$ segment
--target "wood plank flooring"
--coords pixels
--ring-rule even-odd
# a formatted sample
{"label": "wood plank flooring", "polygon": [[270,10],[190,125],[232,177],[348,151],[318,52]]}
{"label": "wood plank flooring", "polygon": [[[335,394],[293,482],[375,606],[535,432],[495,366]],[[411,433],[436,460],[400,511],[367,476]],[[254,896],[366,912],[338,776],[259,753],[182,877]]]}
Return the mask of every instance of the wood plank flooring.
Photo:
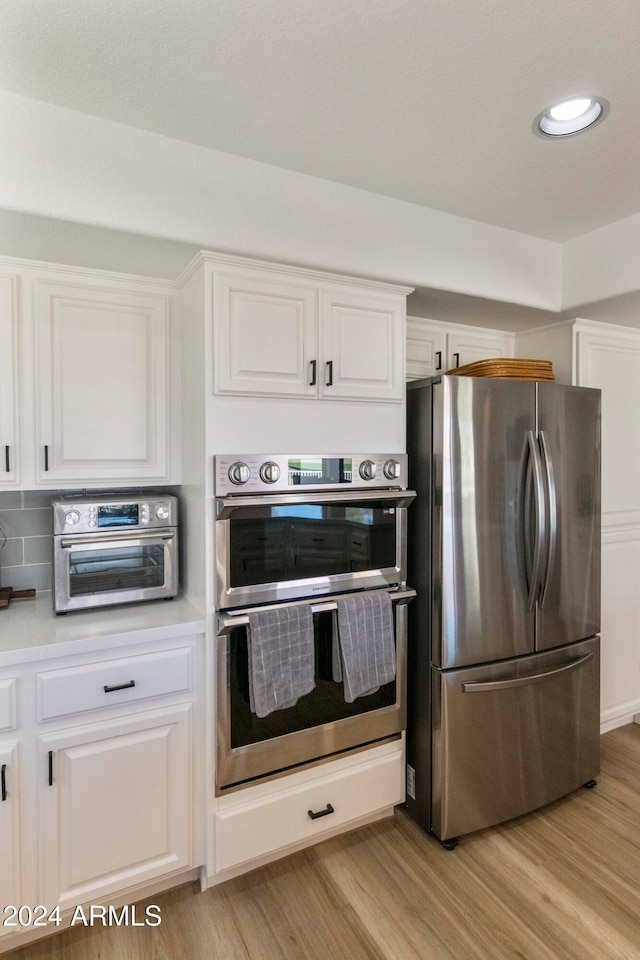
{"label": "wood plank flooring", "polygon": [[162,923],[155,927],[77,927],[5,956],[11,960],[261,960],[531,960],[640,960],[640,726],[629,725],[602,736],[602,771],[595,790],[581,790],[533,814],[462,839],[457,850],[448,853],[401,812],[393,818],[330,840],[202,893],[187,885],[153,900],[161,906]]}

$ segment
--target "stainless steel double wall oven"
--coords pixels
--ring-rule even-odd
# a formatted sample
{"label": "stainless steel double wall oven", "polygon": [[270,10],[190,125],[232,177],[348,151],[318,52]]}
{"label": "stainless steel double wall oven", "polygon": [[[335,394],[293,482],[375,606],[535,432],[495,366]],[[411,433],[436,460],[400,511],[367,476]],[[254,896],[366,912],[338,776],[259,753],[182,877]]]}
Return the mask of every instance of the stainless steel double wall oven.
{"label": "stainless steel double wall oven", "polygon": [[[407,456],[374,454],[351,456],[217,456],[215,461],[217,606],[218,612],[217,661],[217,793],[378,741],[399,736],[406,726],[406,604],[415,594],[406,584],[406,544],[407,510],[415,494],[407,489]],[[315,688],[292,706],[259,718],[251,709],[248,645],[248,628],[252,612],[300,604],[310,607],[314,619]],[[384,591],[392,600],[397,676],[374,692],[347,703],[342,684],[332,678],[332,655],[335,650],[335,614],[338,599],[368,592]]]}

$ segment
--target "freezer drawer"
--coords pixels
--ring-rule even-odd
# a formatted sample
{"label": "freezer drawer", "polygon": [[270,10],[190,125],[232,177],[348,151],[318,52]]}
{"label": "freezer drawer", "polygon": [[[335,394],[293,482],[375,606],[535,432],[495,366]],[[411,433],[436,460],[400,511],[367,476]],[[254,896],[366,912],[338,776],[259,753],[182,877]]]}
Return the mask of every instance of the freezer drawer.
{"label": "freezer drawer", "polygon": [[480,667],[445,671],[433,670],[432,830],[442,841],[525,814],[568,793],[595,777],[599,771],[599,637],[560,648],[560,649]]}

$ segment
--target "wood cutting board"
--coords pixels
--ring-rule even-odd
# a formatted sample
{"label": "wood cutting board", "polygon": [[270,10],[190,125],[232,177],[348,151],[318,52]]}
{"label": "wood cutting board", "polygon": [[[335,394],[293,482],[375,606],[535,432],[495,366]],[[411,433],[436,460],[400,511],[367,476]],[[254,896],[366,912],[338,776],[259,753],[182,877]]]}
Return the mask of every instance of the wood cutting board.
{"label": "wood cutting board", "polygon": [[32,588],[20,590],[15,590],[11,587],[2,587],[0,590],[0,609],[8,607],[11,599],[23,599],[35,597],[36,594],[36,590]]}

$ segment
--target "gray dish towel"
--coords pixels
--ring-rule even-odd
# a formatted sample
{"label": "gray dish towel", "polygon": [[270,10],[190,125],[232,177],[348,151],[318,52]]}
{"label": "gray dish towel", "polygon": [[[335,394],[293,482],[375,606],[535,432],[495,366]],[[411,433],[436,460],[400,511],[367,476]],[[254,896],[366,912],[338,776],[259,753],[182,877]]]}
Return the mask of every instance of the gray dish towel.
{"label": "gray dish towel", "polygon": [[344,680],[344,701],[351,703],[357,698],[374,692],[381,686],[394,679],[396,674],[396,664],[392,602],[389,594],[382,590],[337,600],[337,628],[334,632],[333,676],[335,681]]}
{"label": "gray dish towel", "polygon": [[251,710],[261,719],[274,711],[293,706],[299,698],[315,688],[314,628],[312,611],[308,605],[269,609],[249,614],[249,627],[247,637],[249,661],[249,685]]}

